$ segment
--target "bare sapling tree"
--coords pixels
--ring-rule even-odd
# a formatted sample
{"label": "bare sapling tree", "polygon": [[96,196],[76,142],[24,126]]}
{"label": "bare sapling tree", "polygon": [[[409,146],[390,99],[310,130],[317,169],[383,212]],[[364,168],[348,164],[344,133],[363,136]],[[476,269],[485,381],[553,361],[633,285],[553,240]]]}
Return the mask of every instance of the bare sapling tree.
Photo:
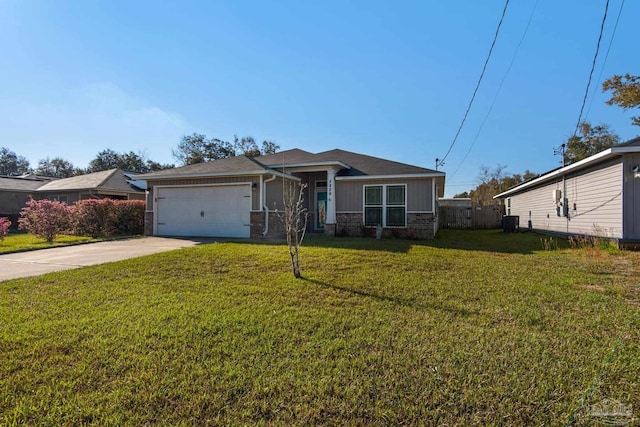
{"label": "bare sapling tree", "polygon": [[307,186],[306,184],[283,180],[283,192],[284,212],[279,212],[279,216],[284,225],[285,229],[290,257],[294,276],[301,279],[301,274],[299,260],[299,251],[303,241],[307,227],[308,211],[304,206],[304,190]]}

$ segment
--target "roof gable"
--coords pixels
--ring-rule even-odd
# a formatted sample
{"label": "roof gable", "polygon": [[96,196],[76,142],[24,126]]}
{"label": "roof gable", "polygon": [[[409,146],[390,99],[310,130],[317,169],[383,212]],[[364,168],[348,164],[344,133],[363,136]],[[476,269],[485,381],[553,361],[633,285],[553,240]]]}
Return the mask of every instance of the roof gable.
{"label": "roof gable", "polygon": [[287,166],[287,164],[315,163],[328,162],[342,162],[351,168],[340,171],[339,176],[387,175],[428,174],[440,172],[434,170],[361,154],[338,149],[331,150],[314,154],[298,149],[294,149],[270,155],[257,157],[260,162],[271,167]]}
{"label": "roof gable", "polygon": [[361,154],[338,149],[322,152],[315,155],[316,161],[327,161],[332,160],[341,161],[351,166],[351,169],[341,171],[338,175],[343,176],[382,175],[402,175],[423,174],[442,173],[434,170],[403,163]]}
{"label": "roof gable", "polygon": [[51,192],[88,190],[102,190],[135,193],[144,191],[131,185],[123,170],[117,169],[112,169],[103,171],[61,179],[49,182],[37,189],[38,192]]}
{"label": "roof gable", "polygon": [[40,191],[69,191],[78,190],[95,189],[99,187],[117,171],[117,168],[103,171],[61,179],[49,182],[37,190]]}
{"label": "roof gable", "polygon": [[268,155],[259,156],[257,158],[262,164],[270,166],[282,166],[283,164],[302,163],[309,163],[314,161],[315,154],[299,149],[296,148],[287,150]]}

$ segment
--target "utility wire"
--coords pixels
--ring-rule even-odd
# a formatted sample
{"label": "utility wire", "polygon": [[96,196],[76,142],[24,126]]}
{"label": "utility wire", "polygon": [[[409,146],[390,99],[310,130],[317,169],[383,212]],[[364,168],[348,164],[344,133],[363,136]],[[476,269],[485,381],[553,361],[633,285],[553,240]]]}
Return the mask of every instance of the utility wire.
{"label": "utility wire", "polygon": [[[602,80],[602,76],[604,72],[606,63],[608,58],[613,41],[614,40],[617,28],[623,8],[625,0],[622,0],[620,6],[619,11],[617,16],[609,43],[597,81],[599,84]],[[595,97],[595,91],[591,98],[585,116],[586,117],[589,113]]]}
{"label": "utility wire", "polygon": [[583,113],[588,96],[590,86],[597,59],[598,54],[607,16],[609,4],[609,0],[607,0],[605,5],[605,9],[600,29],[600,31],[592,64],[586,88],[585,93],[579,115],[573,135],[576,136],[579,126],[581,122]]}
{"label": "utility wire", "polygon": [[436,162],[438,164],[443,165],[446,158],[447,158],[456,142],[465,122],[479,88],[487,67],[489,61],[494,47],[496,43],[499,32],[510,0],[506,0],[502,13],[502,14],[495,32],[494,38],[491,45],[481,73],[474,91],[460,125],[450,146],[444,157]]}
{"label": "utility wire", "polygon": [[516,57],[521,46],[526,36],[536,9],[538,4],[539,0],[536,1],[528,19],[525,29],[514,52],[510,63],[501,81],[491,104],[478,130],[474,139],[468,149],[465,155],[458,166],[448,179],[450,179],[454,177],[464,162],[465,162],[473,147],[479,138],[484,125],[488,119],[496,102],[504,84],[511,69],[515,62]]}

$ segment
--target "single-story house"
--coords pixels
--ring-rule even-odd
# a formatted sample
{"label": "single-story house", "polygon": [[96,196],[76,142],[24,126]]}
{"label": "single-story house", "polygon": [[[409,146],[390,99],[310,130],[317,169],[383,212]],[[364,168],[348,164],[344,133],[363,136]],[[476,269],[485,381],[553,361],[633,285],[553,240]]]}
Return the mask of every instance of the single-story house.
{"label": "single-story house", "polygon": [[12,223],[12,227],[16,229],[20,211],[30,198],[35,193],[37,189],[51,180],[51,178],[32,176],[34,175],[24,175],[22,176],[0,176],[0,217],[7,217]]}
{"label": "single-story house", "polygon": [[587,235],[615,239],[622,245],[640,243],[640,137],[639,137],[608,149],[577,162],[554,170],[512,188],[495,196],[503,201],[507,215],[518,216],[521,229],[527,227],[532,230],[565,235]]}
{"label": "single-story house", "polygon": [[135,181],[132,174],[118,169],[113,169],[105,171],[98,172],[61,179],[38,176],[32,174],[19,176],[0,176],[0,217],[7,217],[13,222],[12,227],[16,227],[20,212],[30,198],[57,200],[71,204],[79,200],[94,198],[103,198],[141,200],[145,200],[145,189],[144,182]]}
{"label": "single-story house", "polygon": [[33,194],[34,198],[43,199],[57,200],[71,204],[83,199],[99,199],[104,198],[130,200],[145,200],[145,189],[143,185],[132,178],[133,174],[117,169],[111,169],[103,171],[61,179],[52,180],[37,188]]}
{"label": "single-story house", "polygon": [[293,149],[274,154],[252,158],[238,156],[135,176],[147,182],[147,200],[146,233],[151,235],[256,238],[283,236],[283,228],[276,211],[283,208],[283,189],[285,181],[305,184],[304,203],[309,215],[307,231],[336,235],[361,235],[381,225],[386,233],[410,234],[422,238],[433,238],[437,230],[437,198],[444,193],[445,173],[429,169],[337,149],[314,154],[299,149]]}

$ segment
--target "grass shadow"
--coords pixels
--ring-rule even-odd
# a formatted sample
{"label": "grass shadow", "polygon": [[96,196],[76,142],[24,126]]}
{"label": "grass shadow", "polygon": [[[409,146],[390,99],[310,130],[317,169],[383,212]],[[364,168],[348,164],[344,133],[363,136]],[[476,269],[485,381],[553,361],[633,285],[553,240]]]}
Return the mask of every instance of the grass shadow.
{"label": "grass shadow", "polygon": [[464,317],[479,314],[477,310],[470,310],[466,308],[453,306],[449,304],[441,303],[426,304],[423,302],[418,302],[414,299],[406,299],[367,292],[359,289],[334,285],[314,279],[303,277],[300,278],[305,282],[318,286],[372,299],[381,302],[386,302],[401,306],[419,310],[435,310],[444,311],[455,315]]}
{"label": "grass shadow", "polygon": [[[543,240],[545,236],[530,232],[522,233],[505,233],[500,230],[455,230],[441,229],[434,240],[413,240],[385,238],[379,240],[367,237],[333,237],[321,235],[309,235],[304,242],[304,246],[327,247],[332,248],[374,250],[404,253],[408,252],[412,247],[421,246],[443,249],[505,253],[510,254],[530,254],[537,251],[543,250]],[[557,238],[557,245],[560,249],[568,247],[566,239]]]}

